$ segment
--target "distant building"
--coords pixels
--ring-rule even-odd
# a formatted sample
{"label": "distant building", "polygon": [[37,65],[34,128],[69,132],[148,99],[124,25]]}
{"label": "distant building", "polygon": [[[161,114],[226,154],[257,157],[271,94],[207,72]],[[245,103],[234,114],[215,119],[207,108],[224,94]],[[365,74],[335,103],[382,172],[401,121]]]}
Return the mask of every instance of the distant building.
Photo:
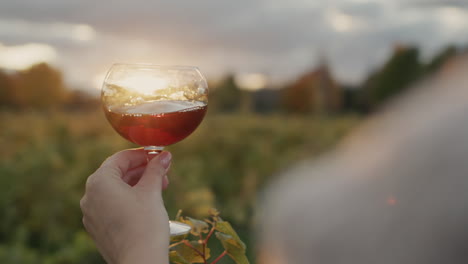
{"label": "distant building", "polygon": [[341,89],[337,82],[333,78],[326,63],[322,63],[319,67],[312,71],[303,75],[294,83],[285,89],[283,103],[286,109],[291,112],[307,113],[308,112],[335,112],[341,110],[343,102]]}

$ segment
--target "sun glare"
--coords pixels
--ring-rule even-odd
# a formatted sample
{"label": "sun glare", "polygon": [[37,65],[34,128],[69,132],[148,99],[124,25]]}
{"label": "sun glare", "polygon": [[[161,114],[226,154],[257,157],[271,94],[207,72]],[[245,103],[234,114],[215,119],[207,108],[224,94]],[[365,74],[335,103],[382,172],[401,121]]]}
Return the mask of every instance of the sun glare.
{"label": "sun glare", "polygon": [[146,72],[136,72],[138,73],[133,73],[125,78],[119,79],[119,81],[114,84],[125,88],[132,91],[147,95],[152,95],[155,91],[168,88],[169,84],[170,84],[168,80],[164,78],[156,76]]}
{"label": "sun glare", "polygon": [[92,80],[92,85],[95,89],[100,90],[101,90],[106,74],[104,71],[103,73],[102,73],[95,75],[93,79]]}
{"label": "sun glare", "polygon": [[236,84],[237,85],[241,88],[247,90],[253,91],[258,90],[263,88],[267,85],[267,81],[268,81],[265,75],[257,73],[251,73],[247,74],[240,74],[235,76],[234,80]]}
{"label": "sun glare", "polygon": [[12,46],[6,46],[0,43],[0,67],[15,70],[21,70],[26,69],[35,64],[40,62],[53,63],[57,58],[57,53],[55,49],[51,46],[46,44],[36,43],[30,43],[22,45]]}

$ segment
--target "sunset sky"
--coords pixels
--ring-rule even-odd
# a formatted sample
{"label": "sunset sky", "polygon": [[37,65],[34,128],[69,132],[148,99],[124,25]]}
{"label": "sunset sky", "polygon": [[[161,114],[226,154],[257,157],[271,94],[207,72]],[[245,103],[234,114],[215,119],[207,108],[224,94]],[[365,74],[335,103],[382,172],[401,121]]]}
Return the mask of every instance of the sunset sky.
{"label": "sunset sky", "polygon": [[464,0],[296,0],[243,0],[231,1],[211,0],[181,1],[105,0],[99,1],[25,0],[21,1],[1,1],[0,6],[0,68],[22,69],[40,61],[46,61],[62,69],[69,84],[75,88],[94,89],[99,85],[107,68],[114,62],[150,62],[160,64],[196,65],[210,78],[219,78],[228,72],[241,73],[264,73],[274,81],[282,81],[295,78],[299,74],[314,66],[322,55],[327,58],[336,77],[344,83],[359,83],[372,68],[382,63],[387,57],[395,43],[413,43],[422,47],[423,57],[428,58],[448,43],[468,45],[468,1]]}

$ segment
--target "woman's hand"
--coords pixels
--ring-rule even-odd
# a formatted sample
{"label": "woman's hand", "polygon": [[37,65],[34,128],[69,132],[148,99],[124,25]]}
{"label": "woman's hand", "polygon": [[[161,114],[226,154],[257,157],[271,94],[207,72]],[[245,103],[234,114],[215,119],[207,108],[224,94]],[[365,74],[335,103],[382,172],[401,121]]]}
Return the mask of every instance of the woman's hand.
{"label": "woman's hand", "polygon": [[161,194],[162,189],[166,187],[168,183],[166,175],[171,163],[171,153],[163,152],[155,157],[147,164],[146,152],[142,149],[120,151],[107,159],[96,172],[89,176],[86,185],[86,192],[80,203],[83,214],[83,224],[95,242],[98,249],[108,263],[137,263],[141,264],[150,263],[168,263],[169,229],[168,217],[164,205]]}

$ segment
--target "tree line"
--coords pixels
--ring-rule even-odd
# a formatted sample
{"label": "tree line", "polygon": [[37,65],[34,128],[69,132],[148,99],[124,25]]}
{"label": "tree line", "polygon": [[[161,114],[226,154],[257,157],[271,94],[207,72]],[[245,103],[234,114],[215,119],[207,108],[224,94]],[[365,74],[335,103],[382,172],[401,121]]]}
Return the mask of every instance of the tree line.
{"label": "tree line", "polygon": [[87,109],[95,107],[99,104],[97,99],[83,91],[70,89],[65,82],[61,71],[46,63],[39,63],[27,69],[18,71],[0,69],[0,109],[23,110],[28,109],[39,110],[62,109]]}
{"label": "tree line", "polygon": [[[388,100],[406,90],[416,82],[434,73],[450,59],[467,51],[452,46],[446,47],[427,62],[422,61],[419,49],[414,46],[397,45],[392,54],[384,64],[371,73],[363,83],[355,87],[351,87],[341,84],[335,80],[325,60],[314,69],[301,75],[296,80],[277,89],[264,89],[253,92],[242,90],[236,83],[233,75],[229,75],[220,82],[210,85],[210,111],[223,112],[237,112],[242,111],[264,113],[280,112],[293,114],[357,112],[364,113],[375,111]],[[97,106],[100,101],[81,91],[68,89],[61,72],[45,63],[41,63],[21,71],[0,70],[0,108],[19,109],[53,109],[57,108],[76,109],[84,109]]]}
{"label": "tree line", "polygon": [[423,61],[419,50],[416,46],[397,45],[390,56],[384,64],[373,71],[360,85],[354,86],[344,85],[335,80],[325,60],[312,70],[301,75],[296,80],[279,89],[250,92],[243,91],[237,87],[232,76],[229,76],[215,88],[210,98],[216,110],[224,112],[240,111],[250,104],[250,111],[263,113],[278,112],[297,114],[333,114],[346,112],[365,113],[376,111],[389,100],[413,86],[417,82],[432,75],[451,59],[467,52],[466,49],[460,49],[453,46],[446,47],[427,62]]}

